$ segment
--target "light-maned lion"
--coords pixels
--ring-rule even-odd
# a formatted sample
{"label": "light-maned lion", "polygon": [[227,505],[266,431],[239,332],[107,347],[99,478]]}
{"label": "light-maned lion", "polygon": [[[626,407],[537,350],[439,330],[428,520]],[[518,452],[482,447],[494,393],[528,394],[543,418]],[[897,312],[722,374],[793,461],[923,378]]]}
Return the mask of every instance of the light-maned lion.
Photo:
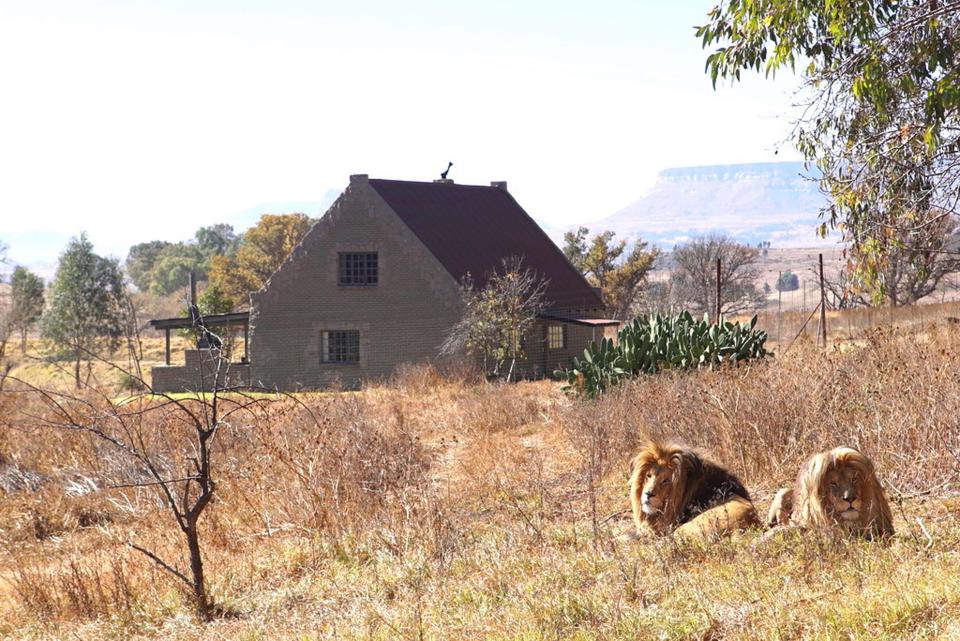
{"label": "light-maned lion", "polygon": [[892,536],[894,532],[890,508],[876,475],[872,462],[858,450],[848,447],[839,447],[813,456],[802,465],[793,489],[781,489],[775,497],[768,514],[768,525],[772,527],[790,525],[806,528],[827,529],[838,525],[848,532],[868,538]]}
{"label": "light-maned lion", "polygon": [[642,536],[648,533],[663,535],[673,532],[675,537],[682,539],[710,539],[760,524],[749,494],[742,484],[732,473],[693,450],[679,445],[651,442],[635,457],[629,485],[633,514],[637,535]]}

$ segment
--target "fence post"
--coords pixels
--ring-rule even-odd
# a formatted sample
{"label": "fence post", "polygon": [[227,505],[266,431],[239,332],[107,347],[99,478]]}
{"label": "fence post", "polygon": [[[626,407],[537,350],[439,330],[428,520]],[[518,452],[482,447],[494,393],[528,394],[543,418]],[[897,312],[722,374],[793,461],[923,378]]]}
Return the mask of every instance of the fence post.
{"label": "fence post", "polygon": [[719,256],[716,260],[716,323],[719,324],[721,315],[721,260]]}
{"label": "fence post", "polygon": [[823,258],[822,252],[819,256],[819,269],[820,291],[821,298],[820,301],[820,328],[818,339],[818,344],[822,338],[823,348],[827,348],[826,302],[825,285],[824,277]]}
{"label": "fence post", "polygon": [[782,290],[781,286],[782,278],[782,271],[779,271],[776,285],[778,293],[778,335],[777,339],[778,347],[781,343],[782,339]]}

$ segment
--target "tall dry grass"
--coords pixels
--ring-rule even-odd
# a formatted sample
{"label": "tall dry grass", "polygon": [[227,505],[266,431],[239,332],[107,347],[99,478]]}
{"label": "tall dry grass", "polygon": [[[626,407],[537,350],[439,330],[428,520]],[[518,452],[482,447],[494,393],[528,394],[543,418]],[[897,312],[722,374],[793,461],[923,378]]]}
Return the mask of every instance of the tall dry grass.
{"label": "tall dry grass", "polygon": [[[307,394],[270,403],[261,415],[237,414],[219,435],[213,458],[217,497],[199,524],[212,595],[227,616],[213,625],[224,638],[573,638],[806,638],[837,638],[857,624],[854,612],[830,604],[830,589],[875,614],[874,629],[893,630],[901,616],[921,627],[956,623],[960,587],[941,576],[954,559],[960,524],[948,502],[960,487],[960,336],[953,326],[938,326],[919,334],[896,329],[872,332],[857,347],[819,351],[808,341],[798,343],[786,357],[727,370],[665,374],[629,382],[594,403],[565,397],[556,383],[485,384],[425,367],[409,368],[388,384],[357,393]],[[0,473],[41,479],[0,494],[0,636],[62,636],[82,624],[92,638],[126,636],[195,638],[201,631],[189,619],[189,597],[155,565],[125,545],[132,540],[184,566],[172,520],[152,488],[108,488],[137,471],[82,434],[51,429],[21,412],[43,412],[17,395],[0,395]],[[904,503],[897,515],[902,538],[871,562],[876,548],[799,546],[796,550],[750,551],[749,539],[705,550],[677,548],[665,542],[625,548],[615,537],[630,527],[625,489],[630,458],[644,439],[681,439],[731,467],[762,502],[774,488],[789,481],[809,453],[841,444],[855,445],[873,457],[890,496]],[[892,597],[893,582],[917,585],[909,605]],[[155,439],[159,457],[180,455],[169,438]],[[913,517],[920,516],[937,538],[929,548]],[[841,622],[836,629],[816,627],[824,615]],[[834,572],[824,563],[849,564]]]}

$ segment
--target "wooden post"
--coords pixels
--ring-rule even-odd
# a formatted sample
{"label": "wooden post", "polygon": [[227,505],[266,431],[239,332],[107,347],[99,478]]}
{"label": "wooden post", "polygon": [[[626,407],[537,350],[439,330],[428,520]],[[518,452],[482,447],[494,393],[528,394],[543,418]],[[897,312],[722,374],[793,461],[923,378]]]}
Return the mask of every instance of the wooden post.
{"label": "wooden post", "polygon": [[196,305],[196,280],[194,271],[191,270],[189,273],[189,285],[190,293],[189,304],[191,307]]}
{"label": "wooden post", "polygon": [[781,344],[782,338],[782,271],[778,271],[778,279],[776,285],[778,293],[778,339],[777,337],[778,349]]}
{"label": "wooden post", "polygon": [[820,330],[818,338],[818,344],[821,338],[825,349],[828,345],[827,340],[826,309],[826,300],[824,274],[823,259],[822,252],[819,256],[819,268],[820,290],[821,297],[820,302]]}
{"label": "wooden post", "polygon": [[170,364],[170,331],[169,327],[165,329],[165,364],[169,366]]}
{"label": "wooden post", "polygon": [[718,256],[716,260],[716,323],[719,324],[721,316],[721,260]]}
{"label": "wooden post", "polygon": [[249,338],[249,319],[244,324],[244,361],[249,362],[248,348]]}

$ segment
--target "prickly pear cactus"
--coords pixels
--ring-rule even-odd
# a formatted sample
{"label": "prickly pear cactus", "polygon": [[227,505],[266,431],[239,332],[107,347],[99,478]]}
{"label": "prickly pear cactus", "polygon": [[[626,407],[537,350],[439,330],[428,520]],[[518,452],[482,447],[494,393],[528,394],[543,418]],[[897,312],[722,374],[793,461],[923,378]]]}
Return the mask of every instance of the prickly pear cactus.
{"label": "prickly pear cactus", "polygon": [[554,372],[555,377],[568,383],[563,389],[591,398],[601,395],[608,388],[623,378],[643,374],[653,374],[665,369],[687,369],[720,366],[768,356],[765,346],[767,332],[756,329],[757,316],[747,324],[730,322],[721,318],[720,323],[711,324],[707,315],[701,320],[696,320],[688,311],[672,316],[653,315],[637,317],[620,328],[617,342],[605,338],[598,344],[592,341],[584,351],[583,359],[575,358],[571,368]]}

